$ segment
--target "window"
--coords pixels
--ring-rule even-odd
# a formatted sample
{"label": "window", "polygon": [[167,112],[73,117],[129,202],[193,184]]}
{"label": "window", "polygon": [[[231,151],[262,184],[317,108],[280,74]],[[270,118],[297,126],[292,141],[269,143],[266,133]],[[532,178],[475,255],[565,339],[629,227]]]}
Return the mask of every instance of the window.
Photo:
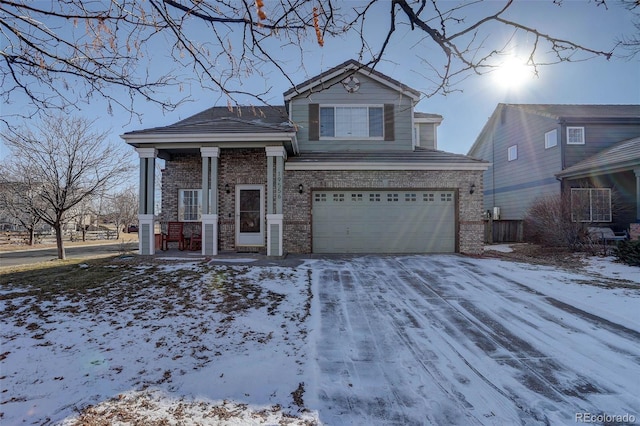
{"label": "window", "polygon": [[567,127],[567,144],[585,144],[584,127]]}
{"label": "window", "polygon": [[517,159],[518,158],[518,154],[517,145],[513,145],[508,148],[508,161],[513,161]]}
{"label": "window", "polygon": [[320,137],[325,138],[383,138],[384,116],[382,106],[348,107],[320,107]]}
{"label": "window", "polygon": [[201,219],[202,204],[201,189],[179,189],[178,212],[178,220],[187,222],[192,221],[200,221]]}
{"label": "window", "polygon": [[610,188],[571,188],[571,214],[573,222],[611,222],[611,192]]}
{"label": "window", "polygon": [[545,149],[548,149],[557,146],[557,129],[555,129],[545,133]]}
{"label": "window", "polygon": [[373,193],[369,194],[369,201],[372,202],[380,202],[381,200],[381,194],[377,193]]}
{"label": "window", "polygon": [[405,202],[416,202],[417,200],[417,194],[413,193],[405,193]]}

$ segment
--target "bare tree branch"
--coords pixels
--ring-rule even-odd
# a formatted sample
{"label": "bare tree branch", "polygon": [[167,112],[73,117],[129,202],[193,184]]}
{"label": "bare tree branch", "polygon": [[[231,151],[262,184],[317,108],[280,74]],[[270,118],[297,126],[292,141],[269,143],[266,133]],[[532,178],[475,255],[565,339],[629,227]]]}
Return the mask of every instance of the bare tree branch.
{"label": "bare tree branch", "polygon": [[[242,99],[251,98],[260,103],[268,103],[269,86],[263,91],[243,88],[243,83],[257,76],[266,81],[275,73],[293,86],[292,69],[305,68],[305,55],[313,55],[319,44],[335,49],[344,37],[356,36],[360,43],[351,56],[372,67],[386,59],[389,47],[398,39],[400,25],[409,28],[428,62],[424,68],[431,71],[426,78],[434,83],[424,94],[447,93],[468,75],[484,73],[492,68],[509,47],[491,37],[495,30],[513,29],[514,36],[527,35],[530,40],[525,55],[532,67],[593,57],[611,58],[614,49],[604,51],[581,44],[579,40],[566,40],[507,17],[519,4],[511,0],[479,4],[479,0],[409,0],[340,2],[328,0],[267,0],[259,13],[254,0],[118,0],[70,0],[55,2],[34,2],[27,0],[0,0],[0,65],[1,99],[7,104],[27,98],[32,109],[2,113],[7,124],[11,115],[31,117],[35,112],[54,109],[67,110],[98,97],[106,99],[109,112],[114,105],[136,114],[136,102],[152,102],[169,111],[193,95],[194,90],[183,92],[188,87],[209,91],[232,106]],[[637,34],[618,40],[618,46],[637,52],[639,44]],[[623,0],[634,14],[638,9],[635,0]],[[583,7],[608,6],[604,0],[598,0]],[[389,24],[384,33],[379,29],[381,16]],[[178,100],[166,96],[171,90],[179,90]],[[468,24],[467,12],[476,18]]]}

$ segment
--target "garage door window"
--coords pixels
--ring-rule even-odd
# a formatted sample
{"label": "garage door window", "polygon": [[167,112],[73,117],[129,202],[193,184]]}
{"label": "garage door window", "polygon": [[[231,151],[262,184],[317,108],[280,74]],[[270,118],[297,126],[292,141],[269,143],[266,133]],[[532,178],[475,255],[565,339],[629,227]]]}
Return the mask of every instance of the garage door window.
{"label": "garage door window", "polygon": [[423,201],[426,202],[434,202],[435,200],[435,194],[431,193],[427,193],[423,194]]}
{"label": "garage door window", "polygon": [[399,196],[397,193],[393,193],[391,194],[387,194],[387,202],[398,202],[399,200]]}
{"label": "garage door window", "polygon": [[380,202],[381,200],[381,194],[377,193],[373,193],[369,194],[369,201],[372,202]]}

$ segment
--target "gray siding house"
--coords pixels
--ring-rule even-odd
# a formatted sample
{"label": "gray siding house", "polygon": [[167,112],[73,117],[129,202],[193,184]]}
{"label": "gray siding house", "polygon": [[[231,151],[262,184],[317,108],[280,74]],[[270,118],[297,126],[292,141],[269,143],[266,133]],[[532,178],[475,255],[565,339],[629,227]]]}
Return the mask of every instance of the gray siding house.
{"label": "gray siding house", "polygon": [[640,158],[637,138],[640,134],[640,105],[557,105],[535,104],[499,104],[477,138],[467,155],[491,162],[491,167],[484,173],[484,210],[493,212],[495,207],[499,208],[501,220],[523,220],[529,207],[538,197],[566,192],[570,193],[574,220],[591,223],[601,223],[619,230],[627,229],[629,224],[640,220],[639,192],[640,184]]}
{"label": "gray siding house", "polygon": [[180,221],[201,229],[203,255],[215,255],[220,251],[263,252],[271,256],[281,256],[287,253],[415,253],[446,252],[481,253],[483,240],[482,204],[482,175],[489,163],[466,156],[437,150],[437,127],[443,119],[440,115],[415,112],[414,108],[420,98],[419,92],[355,61],[347,61],[285,92],[283,106],[227,108],[214,107],[168,126],[130,132],[121,136],[140,153],[140,253],[153,255],[154,195],[153,169],[157,158],[165,159],[162,181],[161,222]]}

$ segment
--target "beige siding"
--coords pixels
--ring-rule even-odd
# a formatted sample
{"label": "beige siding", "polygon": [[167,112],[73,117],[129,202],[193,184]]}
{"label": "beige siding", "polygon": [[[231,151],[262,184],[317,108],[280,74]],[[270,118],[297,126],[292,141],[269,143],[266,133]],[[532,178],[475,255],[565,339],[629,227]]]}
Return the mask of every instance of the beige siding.
{"label": "beige siding", "polygon": [[[317,93],[312,93],[309,97],[299,96],[291,100],[290,108],[292,121],[298,126],[298,142],[301,152],[320,151],[369,150],[412,150],[412,117],[413,111],[411,99],[397,91],[361,74],[356,74],[361,86],[355,93],[348,93],[340,83],[341,77],[325,83],[326,89]],[[312,103],[323,105],[373,105],[394,104],[394,130],[395,140],[391,141],[377,140],[329,140],[309,141],[309,110],[308,105]]]}

